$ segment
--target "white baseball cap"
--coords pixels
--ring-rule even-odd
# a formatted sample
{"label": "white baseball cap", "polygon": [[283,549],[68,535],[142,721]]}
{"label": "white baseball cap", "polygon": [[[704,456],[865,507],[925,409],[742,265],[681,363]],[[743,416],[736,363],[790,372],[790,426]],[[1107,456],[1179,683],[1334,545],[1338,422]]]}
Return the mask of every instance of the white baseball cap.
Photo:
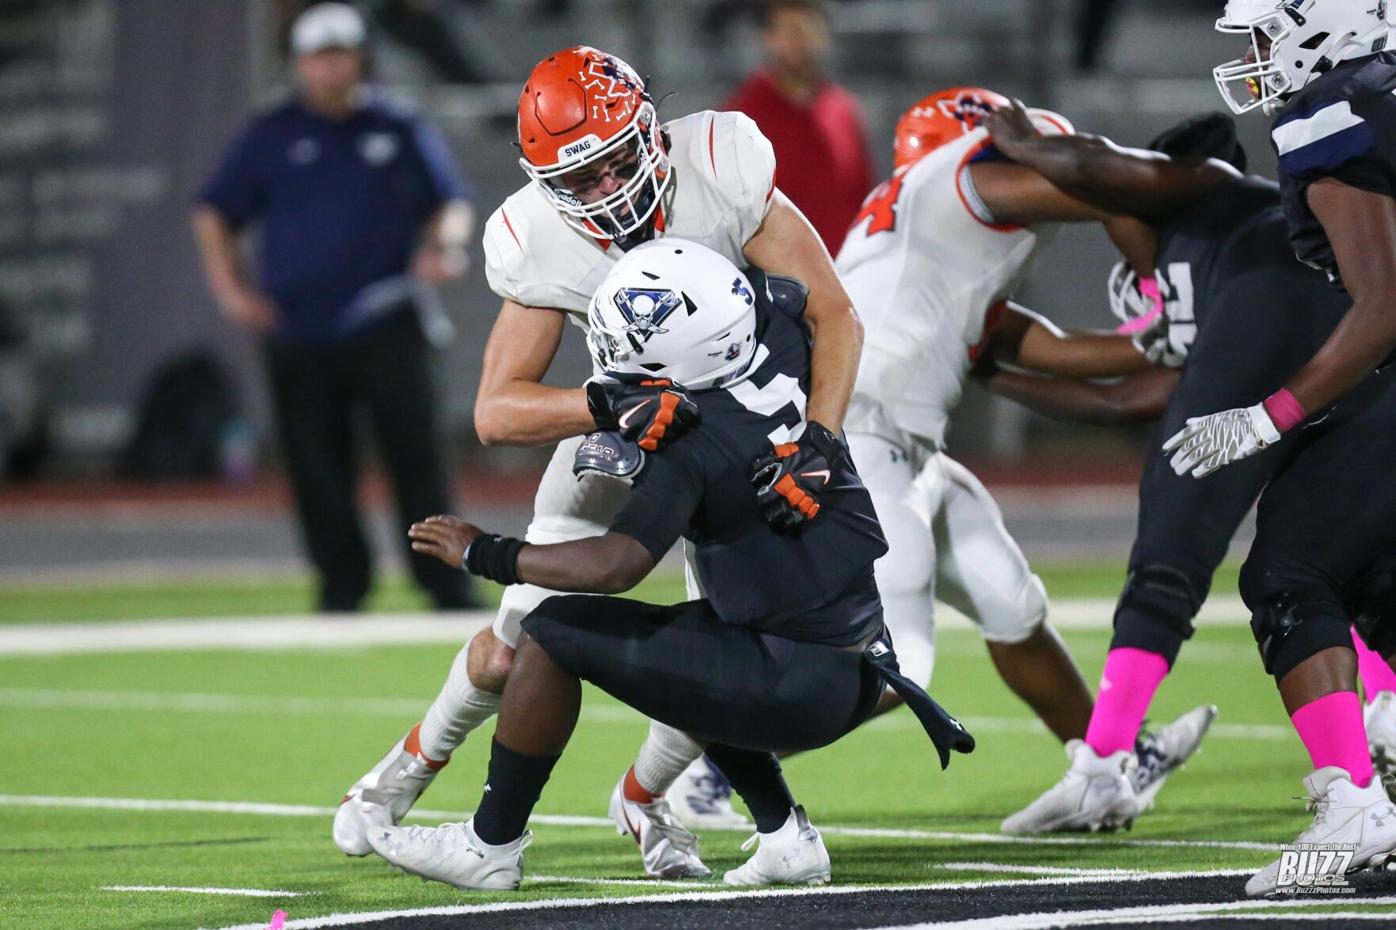
{"label": "white baseball cap", "polygon": [[291,47],[296,54],[312,54],[329,48],[360,48],[366,39],[366,28],[363,18],[355,8],[345,3],[325,2],[309,7],[298,17],[293,26],[291,36]]}

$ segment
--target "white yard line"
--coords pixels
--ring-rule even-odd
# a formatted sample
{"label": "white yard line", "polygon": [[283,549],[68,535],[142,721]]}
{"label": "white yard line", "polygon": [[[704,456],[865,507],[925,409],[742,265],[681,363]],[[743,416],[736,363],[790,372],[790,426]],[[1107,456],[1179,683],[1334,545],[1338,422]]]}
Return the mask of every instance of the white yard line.
{"label": "white yard line", "polygon": [[283,890],[211,887],[119,885],[101,886],[102,891],[117,892],[149,892],[180,893],[270,898],[302,897],[307,893]]}
{"label": "white yard line", "polygon": [[609,886],[664,887],[696,889],[713,888],[713,881],[686,881],[655,879],[623,879],[570,876],[536,875],[529,874],[526,879],[531,883],[548,883],[587,884]]}
{"label": "white yard line", "polygon": [[[1016,879],[897,885],[839,885],[793,888],[765,888],[741,891],[720,891],[630,896],[614,898],[562,898],[357,913],[343,913],[291,920],[285,924],[286,930],[313,930],[407,917],[430,916],[457,916],[488,913],[519,913],[560,908],[620,907],[658,903],[727,901],[740,899],[837,896],[883,892],[951,891],[1042,886],[1182,880],[1204,877],[1236,877],[1250,873],[1244,870],[1214,870],[1191,872],[1171,872],[1101,877],[1060,876],[1037,879]],[[265,930],[265,925],[245,924],[223,928],[219,930]],[[1378,899],[1342,902],[1348,904],[1386,903]]]}
{"label": "white yard line", "polygon": [[[432,698],[370,698],[356,697],[332,698],[180,692],[52,689],[34,688],[0,688],[0,706],[120,711],[180,712],[225,714],[260,713],[301,716],[367,715],[409,718],[422,714]],[[1210,738],[1269,741],[1292,739],[1292,728],[1277,724],[1222,724],[1214,724],[1209,733]],[[970,715],[960,718],[971,731],[1005,733],[1046,733],[1041,722],[1030,718],[982,717]],[[582,708],[582,720],[591,723],[642,724],[643,716],[628,707],[609,705],[587,705]],[[872,730],[919,731],[921,725],[910,715],[902,714],[876,718],[863,725]]]}
{"label": "white yard line", "polygon": [[[947,831],[826,825],[820,824],[819,829],[823,834],[860,838],[928,840],[1038,846],[1087,846],[1233,849],[1260,851],[1273,854],[1279,844],[1241,841],[1146,839],[1119,839],[1051,836],[1045,837]],[[288,817],[333,817],[337,807],[256,802],[27,795],[0,795],[0,806],[23,807],[214,813]],[[541,815],[532,816],[531,822],[538,825],[615,828],[610,818],[572,815]],[[414,809],[408,817],[436,821],[462,821],[471,817],[471,812],[423,809]],[[729,832],[748,832],[751,827],[732,827]]]}
{"label": "white yard line", "polygon": [[1039,865],[1011,864],[984,862],[953,862],[939,864],[934,867],[942,870],[999,873],[1020,874],[1097,876],[1110,877],[1125,875],[1148,874],[1135,869],[1106,869],[1074,868]]}
{"label": "white yard line", "polygon": [[[351,649],[374,645],[460,644],[493,621],[495,613],[481,610],[444,614],[383,614],[337,619],[303,615],[256,617],[0,625],[0,655],[99,654],[117,652],[292,649],[296,648]],[[1115,605],[1114,598],[1072,598],[1055,601],[1049,618],[1058,629],[1102,630],[1110,628]],[[1199,625],[1242,625],[1250,616],[1238,597],[1214,597],[1205,604],[1198,618]],[[973,624],[950,608],[942,608],[936,620],[941,629],[967,629]]]}
{"label": "white yard line", "polygon": [[303,615],[276,617],[127,621],[70,624],[64,623],[0,625],[0,655],[57,655],[168,651],[323,649],[354,649],[377,645],[462,644],[494,620],[493,611],[464,611],[455,613],[413,614],[383,614],[335,619]]}
{"label": "white yard line", "polygon": [[1040,912],[963,920],[884,926],[875,930],[1034,930],[1132,922],[1185,922],[1228,919],[1276,920],[1287,919],[1331,920],[1339,916],[1331,913],[1309,915],[1268,913],[1282,909],[1366,905],[1382,905],[1392,909],[1379,913],[1345,912],[1343,917],[1392,921],[1396,903],[1390,898],[1349,899],[1332,896],[1209,903],[1186,903],[1072,911]]}

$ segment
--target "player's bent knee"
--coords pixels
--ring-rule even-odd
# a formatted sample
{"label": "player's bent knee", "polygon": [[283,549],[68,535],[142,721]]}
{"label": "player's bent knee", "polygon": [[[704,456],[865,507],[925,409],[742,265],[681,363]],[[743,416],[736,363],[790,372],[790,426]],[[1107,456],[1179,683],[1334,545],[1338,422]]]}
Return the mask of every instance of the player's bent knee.
{"label": "player's bent knee", "polygon": [[1253,608],[1251,625],[1266,672],[1280,680],[1301,663],[1323,650],[1335,647],[1351,648],[1350,621],[1335,598],[1322,591],[1284,592],[1267,597]]}
{"label": "player's bent knee", "polygon": [[492,629],[486,628],[473,637],[467,649],[467,673],[472,685],[481,690],[496,694],[502,693],[515,660],[515,650],[495,636]]}
{"label": "player's bent knee", "polygon": [[1011,645],[1028,640],[1040,630],[1048,615],[1049,603],[1044,586],[1039,577],[1029,573],[1012,596],[988,602],[980,601],[977,605],[979,612],[978,623],[982,636],[987,642]]}
{"label": "player's bent knee", "polygon": [[1193,620],[1207,593],[1206,586],[1181,569],[1164,563],[1147,563],[1132,566],[1116,608],[1111,648],[1136,648],[1162,655],[1171,666],[1176,659],[1182,644],[1194,634]]}

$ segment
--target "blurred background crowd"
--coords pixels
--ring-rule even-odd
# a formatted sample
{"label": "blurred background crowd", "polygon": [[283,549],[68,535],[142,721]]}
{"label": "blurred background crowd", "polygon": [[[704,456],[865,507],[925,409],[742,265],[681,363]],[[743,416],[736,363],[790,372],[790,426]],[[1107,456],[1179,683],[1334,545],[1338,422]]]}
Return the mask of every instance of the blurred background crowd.
{"label": "blurred background crowd", "polygon": [[[352,0],[364,33],[298,45],[292,26],[310,3],[291,0],[7,0],[0,4],[0,493],[63,495],[117,482],[193,481],[234,490],[293,480],[304,489],[352,479],[355,462],[406,487],[437,487],[463,475],[515,482],[524,501],[547,451],[481,447],[472,429],[471,412],[484,344],[499,303],[485,283],[478,225],[524,180],[512,142],[519,86],[534,63],[552,50],[582,42],[616,52],[648,77],[663,119],[706,108],[742,109],[772,138],[779,160],[777,182],[807,213],[833,252],[864,194],[891,169],[891,129],[900,112],[933,89],[981,85],[1066,114],[1080,128],[1139,145],[1184,115],[1219,108],[1209,69],[1236,52],[1212,27],[1220,0],[787,0]],[[356,310],[386,318],[410,305],[422,344],[391,343],[385,376],[362,379],[381,393],[410,367],[422,376],[395,399],[340,414],[316,442],[344,466],[331,473],[291,448],[332,401],[289,386],[291,375],[311,372],[312,356],[268,352],[257,285],[268,269],[246,261],[242,292],[226,272],[263,235],[289,236],[307,247],[288,251],[305,264],[326,232],[343,231],[340,199],[280,205],[262,200],[245,128],[259,114],[313,96],[314,56],[350,45],[366,83],[411,107],[419,198],[391,223],[352,234],[418,240],[395,283]],[[1062,426],[972,390],[957,415],[949,447],[978,466],[1023,466],[1027,482],[1048,461],[1070,472],[1138,461],[1138,435]],[[1097,229],[1064,229],[1021,297],[1068,327],[1108,326],[1104,285],[1112,253]],[[395,463],[384,434],[414,395],[434,398],[418,430],[429,430],[438,472]],[[579,332],[570,332],[549,380],[576,385],[590,370]],[[1242,124],[1256,171],[1273,170],[1261,120]],[[312,361],[359,373],[376,370],[359,357],[329,361]],[[195,207],[212,208],[197,236],[190,229]],[[278,209],[293,211],[297,223],[277,226]],[[435,490],[403,510],[445,499]],[[306,163],[330,154],[305,150]],[[364,149],[364,159],[395,154]],[[322,387],[330,376],[302,377]],[[457,595],[437,589],[441,605]]]}

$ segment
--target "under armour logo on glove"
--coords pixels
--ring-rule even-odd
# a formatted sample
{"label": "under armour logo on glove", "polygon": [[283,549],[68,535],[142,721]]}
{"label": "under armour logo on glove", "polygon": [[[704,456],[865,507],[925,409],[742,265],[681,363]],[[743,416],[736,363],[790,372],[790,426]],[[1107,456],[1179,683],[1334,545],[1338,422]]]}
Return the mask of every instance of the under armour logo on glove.
{"label": "under armour logo on glove", "polygon": [[811,421],[798,442],[779,444],[756,458],[749,469],[749,479],[757,491],[757,505],[764,519],[777,531],[793,532],[816,517],[820,510],[819,495],[826,491],[836,471],[849,467],[850,461],[847,449],[842,440],[821,424]]}
{"label": "under armour logo on glove", "polygon": [[614,380],[590,379],[586,385],[588,406],[599,430],[615,431],[625,440],[636,443],[645,452],[656,452],[698,425],[701,419],[699,408],[684,389],[669,379],[614,376]]}

